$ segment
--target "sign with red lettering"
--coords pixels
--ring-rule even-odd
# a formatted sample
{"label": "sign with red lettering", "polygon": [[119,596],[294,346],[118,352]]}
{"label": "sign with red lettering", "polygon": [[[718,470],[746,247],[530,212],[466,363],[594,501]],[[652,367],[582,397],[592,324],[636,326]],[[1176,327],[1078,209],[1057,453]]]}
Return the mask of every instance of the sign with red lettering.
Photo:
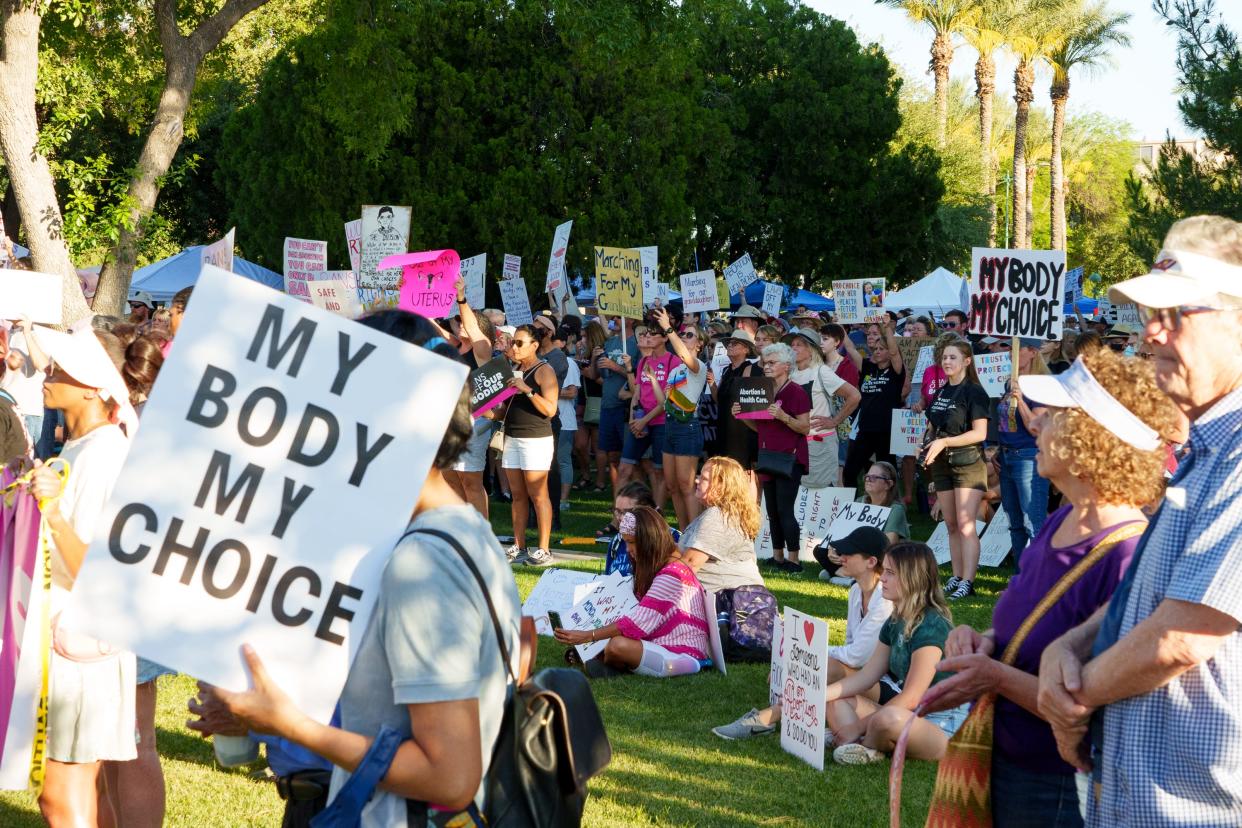
{"label": "sign with red lettering", "polygon": [[825,747],[828,627],[824,620],[786,606],[784,613],[782,696],[781,748],[823,771]]}
{"label": "sign with red lettering", "polygon": [[1061,339],[1063,331],[1063,298],[1065,283],[1066,258],[1064,251],[973,248],[969,326],[972,333],[1009,337],[1025,337],[1051,341]]}
{"label": "sign with red lettering", "polygon": [[306,714],[327,723],[374,605],[383,568],[405,527],[466,380],[467,366],[210,266],[203,269],[177,339],[149,401],[110,500],[99,516],[62,624],[229,690],[243,690],[250,684],[239,648],[253,644],[275,681]]}

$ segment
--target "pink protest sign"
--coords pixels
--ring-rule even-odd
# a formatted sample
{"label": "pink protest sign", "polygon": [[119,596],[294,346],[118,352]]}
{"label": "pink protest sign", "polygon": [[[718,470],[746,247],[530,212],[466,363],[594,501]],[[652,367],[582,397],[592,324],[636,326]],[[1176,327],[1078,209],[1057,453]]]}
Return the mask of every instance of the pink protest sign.
{"label": "pink protest sign", "polygon": [[455,250],[435,250],[391,255],[383,259],[377,267],[381,270],[401,268],[402,273],[399,285],[400,297],[397,307],[428,318],[441,318],[447,316],[455,305],[456,295],[456,282],[460,273],[460,257]]}

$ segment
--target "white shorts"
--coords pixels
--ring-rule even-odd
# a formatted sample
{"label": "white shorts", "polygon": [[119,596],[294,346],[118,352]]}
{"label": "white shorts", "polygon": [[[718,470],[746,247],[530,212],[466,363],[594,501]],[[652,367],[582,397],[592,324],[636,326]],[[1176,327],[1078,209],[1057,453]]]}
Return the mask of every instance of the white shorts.
{"label": "white shorts", "polygon": [[484,471],[486,464],[488,447],[496,421],[482,416],[474,421],[472,434],[465,449],[452,467],[454,471],[469,473],[480,473]]}
{"label": "white shorts", "polygon": [[52,651],[49,668],[48,757],[61,762],[82,763],[104,760],[128,761],[136,758],[136,661],[133,653],[125,652],[94,662],[78,662],[67,659]]}
{"label": "white shorts", "polygon": [[503,452],[502,467],[506,469],[518,469],[526,471],[550,471],[555,451],[555,445],[553,436],[523,438],[506,435]]}

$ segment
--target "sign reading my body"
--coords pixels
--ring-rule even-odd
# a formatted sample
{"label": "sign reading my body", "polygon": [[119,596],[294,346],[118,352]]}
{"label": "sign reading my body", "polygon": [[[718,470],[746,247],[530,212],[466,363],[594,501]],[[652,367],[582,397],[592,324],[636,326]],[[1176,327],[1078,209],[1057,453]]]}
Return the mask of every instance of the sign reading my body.
{"label": "sign reading my body", "polygon": [[[287,425],[296,429],[286,459],[309,468],[326,463],[344,445],[341,422],[328,410],[309,402],[295,423],[289,417],[288,400],[278,387],[264,385],[253,389],[244,399],[234,399],[239,382],[231,372],[210,363],[205,369],[185,419],[205,429],[222,428],[228,420],[244,443],[255,448],[271,444]],[[201,562],[202,587],[212,597],[226,601],[238,594],[249,581],[253,562],[247,545],[233,538],[218,539],[209,549],[210,531],[203,526],[192,532],[180,517],[171,519],[161,539],[158,516],[150,506],[136,501],[120,509],[108,533],[109,553],[119,562],[137,566],[149,557],[154,547],[145,542],[135,543],[135,527],[158,544],[152,572],[163,577],[173,555],[184,559],[178,580],[189,586]],[[291,610],[288,605],[291,590],[317,600],[325,587],[319,574],[307,566],[292,566],[277,574],[278,559],[269,553],[259,565],[248,594],[246,610],[257,614],[271,585],[270,608],[274,619],[289,627],[302,626],[319,614],[315,637],[339,646],[345,638],[331,629],[335,619],[353,620],[354,610],[343,605],[346,600],[358,601],[363,591],[346,583],[334,582],[320,611],[305,605]],[[217,449],[210,458],[194,502],[195,509],[209,509],[222,516],[236,504],[236,522],[245,524],[265,469],[248,462],[235,478],[229,476],[234,457]],[[282,338],[283,309],[269,304],[245,357],[256,364],[265,354],[265,366],[275,371],[289,358],[285,374],[296,379],[319,325],[308,318],[299,319],[287,337]],[[360,487],[370,464],[393,442],[393,436],[383,432],[372,439],[369,427],[360,421],[354,425],[352,470],[344,484]],[[349,333],[338,332],[338,364],[328,392],[341,397],[352,373],[376,350],[375,344],[365,343],[354,350]],[[270,535],[280,539],[314,489],[285,476],[279,514],[275,515]]]}
{"label": "sign reading my body", "polygon": [[971,331],[993,333],[1004,336],[1017,335],[1049,339],[1055,338],[1054,328],[1062,310],[1061,298],[1065,264],[1023,261],[1015,257],[993,257],[982,258],[979,263],[978,293],[971,296]]}

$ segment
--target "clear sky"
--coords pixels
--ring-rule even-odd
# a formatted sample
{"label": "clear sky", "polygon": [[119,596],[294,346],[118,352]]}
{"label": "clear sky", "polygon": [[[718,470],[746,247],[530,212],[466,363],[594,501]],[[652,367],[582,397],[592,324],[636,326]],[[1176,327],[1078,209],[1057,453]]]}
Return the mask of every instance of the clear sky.
{"label": "clear sky", "polygon": [[[1130,123],[1133,139],[1161,140],[1168,131],[1178,138],[1196,136],[1182,121],[1177,106],[1176,36],[1153,11],[1149,0],[1111,0],[1112,8],[1132,14],[1128,29],[1132,42],[1130,47],[1114,51],[1111,64],[1091,73],[1081,70],[1071,76],[1070,115],[1096,110]],[[862,42],[879,42],[892,60],[910,77],[931,85],[928,67],[931,33],[927,24],[914,24],[900,11],[865,0],[803,0],[807,6],[850,23]],[[974,90],[973,71],[976,54],[964,44],[956,49],[951,71],[954,77],[969,80],[969,89]],[[998,59],[997,94],[1012,99],[1014,61],[1006,55]],[[1242,28],[1242,0],[1224,0],[1216,5],[1235,32]],[[1047,108],[1050,78],[1046,72],[1038,75],[1036,104]]]}

